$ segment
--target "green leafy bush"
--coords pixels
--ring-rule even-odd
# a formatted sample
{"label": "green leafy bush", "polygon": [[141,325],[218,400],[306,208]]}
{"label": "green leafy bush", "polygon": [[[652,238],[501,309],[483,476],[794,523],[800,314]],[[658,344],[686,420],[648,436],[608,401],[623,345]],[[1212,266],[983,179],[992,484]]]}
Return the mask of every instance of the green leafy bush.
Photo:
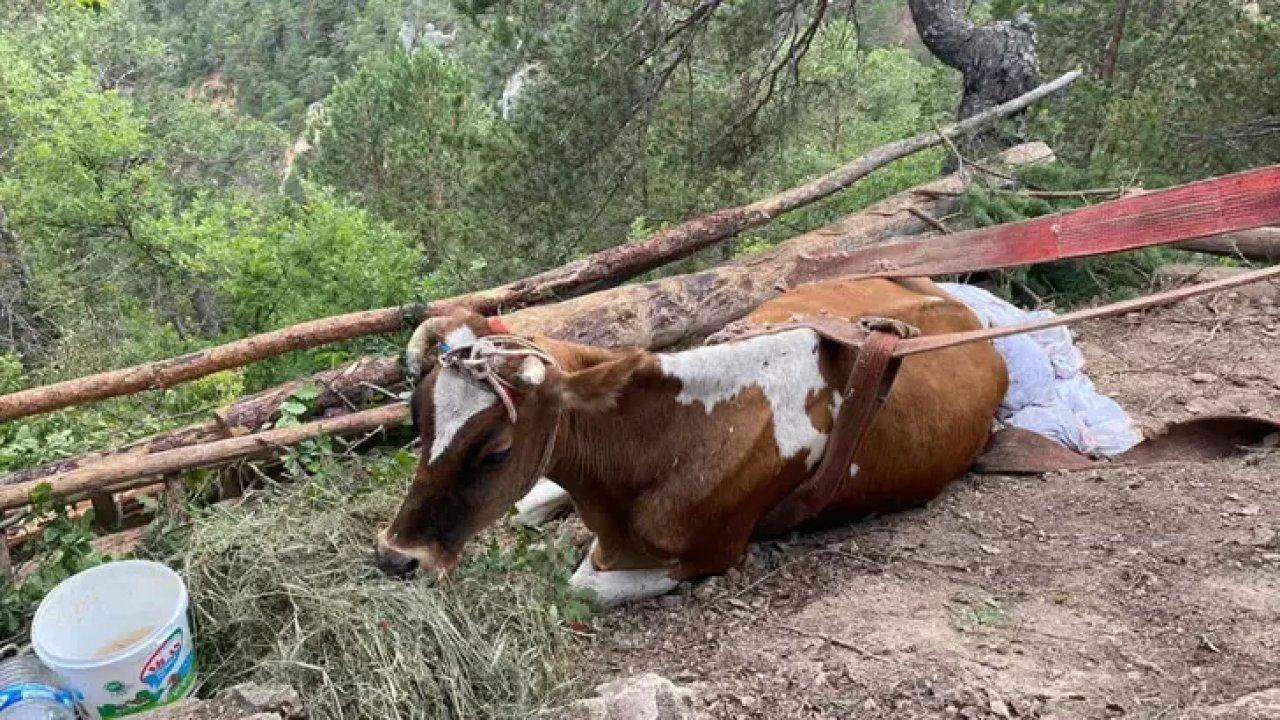
{"label": "green leafy bush", "polygon": [[81,571],[112,559],[93,550],[90,542],[94,538],[92,509],[76,518],[69,517],[65,507],[49,502],[46,485],[38,487],[32,494],[32,521],[39,522],[41,527],[24,549],[23,556],[33,558],[34,568],[17,584],[6,582],[0,585],[0,633],[7,642],[23,642],[29,631],[29,624],[41,599],[60,582]]}

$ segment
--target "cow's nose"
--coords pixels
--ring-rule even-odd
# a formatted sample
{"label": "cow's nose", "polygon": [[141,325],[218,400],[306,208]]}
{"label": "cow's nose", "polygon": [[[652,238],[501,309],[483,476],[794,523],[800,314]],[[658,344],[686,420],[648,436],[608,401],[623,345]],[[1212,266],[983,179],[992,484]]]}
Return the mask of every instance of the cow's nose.
{"label": "cow's nose", "polygon": [[390,577],[402,579],[412,578],[419,566],[419,559],[397,552],[380,542],[375,545],[375,564],[383,573]]}

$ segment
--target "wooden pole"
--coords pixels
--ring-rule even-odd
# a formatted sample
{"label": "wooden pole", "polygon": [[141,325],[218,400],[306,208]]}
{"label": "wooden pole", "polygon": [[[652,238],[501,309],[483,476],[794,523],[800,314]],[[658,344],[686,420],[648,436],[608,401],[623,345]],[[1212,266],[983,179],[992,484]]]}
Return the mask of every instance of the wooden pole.
{"label": "wooden pole", "polygon": [[1237,258],[1260,262],[1280,262],[1280,227],[1267,227],[1254,230],[1198,239],[1177,244],[1179,249]]}
{"label": "wooden pole", "polygon": [[347,339],[399,330],[450,306],[463,305],[485,314],[575,294],[603,284],[616,284],[660,266],[678,260],[749,230],[768,224],[774,217],[833,195],[886,164],[945,142],[944,137],[964,134],[1022,110],[1038,100],[1064,88],[1081,75],[1073,71],[1014,100],[937,131],[925,133],[879,147],[848,164],[810,182],[756,202],[701,215],[640,242],[604,250],[576,262],[502,286],[431,303],[426,306],[405,306],[370,310],[315,320],[180,356],[0,396],[0,422],[95,401],[173,385],[289,352]]}
{"label": "wooden pole", "polygon": [[27,505],[31,491],[44,484],[49,486],[50,497],[68,500],[87,494],[125,489],[122,485],[141,479],[151,482],[169,473],[223,464],[236,460],[264,455],[275,455],[282,449],[323,434],[344,435],[366,432],[402,424],[409,417],[406,404],[398,402],[387,406],[299,425],[136,457],[113,458],[53,477],[0,487],[0,511]]}
{"label": "wooden pole", "polygon": [[385,399],[384,390],[404,381],[404,372],[395,358],[366,357],[334,370],[326,371],[280,385],[238,400],[232,404],[212,411],[210,420],[143,438],[112,449],[64,459],[38,467],[13,472],[0,478],[0,485],[24,482],[71,471],[88,464],[100,462],[114,457],[147,455],[167,450],[258,432],[277,418],[280,405],[301,387],[314,386],[322,391],[309,404],[313,414],[335,408],[356,410]]}

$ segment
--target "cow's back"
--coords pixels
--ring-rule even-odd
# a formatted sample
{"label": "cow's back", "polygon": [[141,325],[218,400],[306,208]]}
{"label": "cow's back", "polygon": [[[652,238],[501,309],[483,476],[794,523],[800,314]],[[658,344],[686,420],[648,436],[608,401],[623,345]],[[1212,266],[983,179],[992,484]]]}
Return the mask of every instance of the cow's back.
{"label": "cow's back", "polygon": [[[997,407],[1008,386],[1004,362],[990,343],[975,343],[905,358],[887,402],[874,419],[862,450],[855,460],[860,470],[845,492],[828,507],[827,519],[841,519],[916,506],[936,496],[949,481],[963,472],[986,444]],[[866,315],[894,318],[918,327],[926,335],[979,329],[979,319],[965,306],[925,279],[895,280],[836,280],[804,286],[762,305],[749,318],[758,323],[783,323],[798,315],[828,314],[853,320]],[[832,383],[842,390],[854,358],[847,352],[835,363],[836,375]]]}

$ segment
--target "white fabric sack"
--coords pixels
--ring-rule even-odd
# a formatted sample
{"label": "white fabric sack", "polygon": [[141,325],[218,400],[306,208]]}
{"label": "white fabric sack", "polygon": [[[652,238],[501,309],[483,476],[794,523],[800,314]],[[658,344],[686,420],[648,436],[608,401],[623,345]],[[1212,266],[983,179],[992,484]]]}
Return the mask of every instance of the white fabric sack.
{"label": "white fabric sack", "polygon": [[[998,339],[992,342],[1004,359],[1009,373],[1009,389],[997,412],[997,420],[1008,425],[1023,428],[1054,440],[1075,451],[1092,455],[1114,456],[1141,442],[1141,434],[1123,408],[1112,399],[1099,393],[1084,372],[1084,356],[1075,344],[1068,328],[1064,326]],[[985,327],[1000,327],[1053,316],[1051,310],[1024,311],[978,287],[951,283],[938,283],[941,288],[972,309]]]}

